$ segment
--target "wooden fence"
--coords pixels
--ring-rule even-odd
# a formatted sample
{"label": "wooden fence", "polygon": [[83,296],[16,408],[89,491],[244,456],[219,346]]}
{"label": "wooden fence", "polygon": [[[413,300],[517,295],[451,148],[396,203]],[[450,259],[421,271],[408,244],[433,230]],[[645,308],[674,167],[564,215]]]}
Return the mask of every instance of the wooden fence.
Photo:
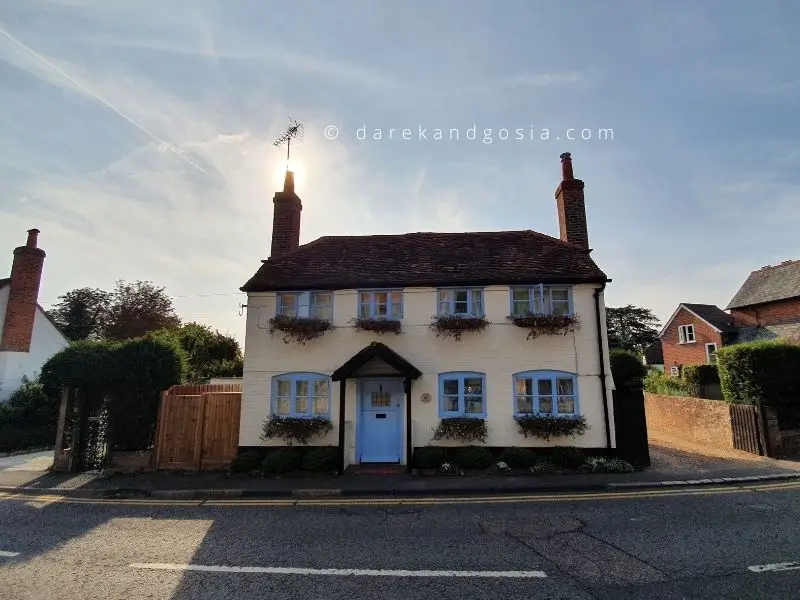
{"label": "wooden fence", "polygon": [[224,384],[220,385],[177,385],[163,392],[159,412],[154,462],[157,469],[168,470],[212,470],[226,467],[237,454],[238,446],[241,400],[241,384]]}

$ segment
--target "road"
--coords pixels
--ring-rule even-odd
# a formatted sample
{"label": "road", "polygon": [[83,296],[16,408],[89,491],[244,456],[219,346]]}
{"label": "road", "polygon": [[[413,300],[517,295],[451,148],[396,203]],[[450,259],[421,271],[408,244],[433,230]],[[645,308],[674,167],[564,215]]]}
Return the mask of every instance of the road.
{"label": "road", "polygon": [[40,499],[0,498],[0,596],[3,600],[124,599],[195,600],[304,599],[545,599],[797,599],[800,586],[800,565],[773,566],[799,560],[800,483],[747,488],[637,493],[602,496],[597,494],[480,500],[437,499],[415,504],[336,500],[296,505],[252,501],[248,504],[220,501],[151,504],[115,501],[87,503]]}

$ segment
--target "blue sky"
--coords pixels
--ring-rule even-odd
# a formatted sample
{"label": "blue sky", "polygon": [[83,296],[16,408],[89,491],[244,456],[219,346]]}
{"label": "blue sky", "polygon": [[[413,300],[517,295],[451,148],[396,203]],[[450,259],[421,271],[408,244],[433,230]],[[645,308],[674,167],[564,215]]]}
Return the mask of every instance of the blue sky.
{"label": "blue sky", "polygon": [[[553,192],[560,179],[559,154],[572,152],[576,176],[585,180],[590,239],[594,258],[613,280],[607,291],[607,305],[642,304],[666,319],[680,301],[726,304],[751,270],[800,256],[800,67],[800,10],[794,2],[731,3],[727,2],[459,1],[186,0],[25,0],[0,6],[0,236],[8,271],[13,247],[25,242],[25,230],[37,226],[48,255],[40,299],[46,308],[67,290],[85,286],[112,289],[115,279],[155,281],[173,295],[179,315],[244,337],[238,289],[269,253],[273,196],[284,157],[271,143],[292,115],[305,122],[305,137],[292,156],[298,161],[298,190],[304,202],[301,243],[329,234],[528,229],[559,235]],[[427,128],[460,129],[461,140],[419,140],[418,126]],[[382,141],[356,139],[361,126],[385,133]],[[386,139],[389,128],[413,129],[412,139]],[[565,140],[569,128],[587,129],[590,140]],[[328,124],[339,128],[336,141],[324,137]],[[492,128],[493,143],[484,145],[480,131]],[[498,140],[500,127],[512,130],[511,140]],[[597,138],[602,128],[613,129],[613,140]],[[474,141],[463,138],[473,125],[479,133]],[[516,128],[525,130],[526,140],[513,140]]]}

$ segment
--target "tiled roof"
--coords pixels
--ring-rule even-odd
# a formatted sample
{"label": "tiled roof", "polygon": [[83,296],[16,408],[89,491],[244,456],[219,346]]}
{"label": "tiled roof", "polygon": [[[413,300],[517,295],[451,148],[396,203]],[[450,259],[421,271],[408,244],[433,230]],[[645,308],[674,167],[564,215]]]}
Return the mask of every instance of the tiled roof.
{"label": "tiled roof", "polygon": [[743,307],[793,298],[800,297],[800,260],[787,261],[775,266],[766,266],[752,272],[728,305],[727,309]]}
{"label": "tiled roof", "polygon": [[688,303],[681,304],[705,321],[723,332],[730,332],[735,330],[731,315],[725,312],[716,305]]}
{"label": "tiled roof", "polygon": [[790,324],[775,325],[756,327],[740,327],[737,331],[736,341],[740,343],[765,340],[782,340],[797,344],[800,344],[800,323],[788,323]]}
{"label": "tiled roof", "polygon": [[281,258],[265,260],[259,270],[241,289],[246,292],[315,289],[349,289],[367,287],[399,287],[453,285],[476,285],[575,282],[603,282],[609,280],[590,257],[588,251],[558,239],[533,231],[503,231],[499,232],[438,233],[413,233],[396,235],[346,236],[326,236],[304,245]]}

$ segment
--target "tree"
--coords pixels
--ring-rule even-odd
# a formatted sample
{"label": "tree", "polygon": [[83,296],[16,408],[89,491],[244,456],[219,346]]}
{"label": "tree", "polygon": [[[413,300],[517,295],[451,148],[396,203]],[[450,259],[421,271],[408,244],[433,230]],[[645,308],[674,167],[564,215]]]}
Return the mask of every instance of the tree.
{"label": "tree", "polygon": [[610,362],[612,375],[616,388],[641,388],[643,379],[647,374],[647,370],[642,361],[635,353],[624,350],[615,349],[610,352]]}
{"label": "tree", "polygon": [[216,331],[205,325],[192,322],[184,324],[180,328],[160,330],[152,333],[153,337],[171,339],[177,342],[186,354],[188,366],[187,379],[192,382],[207,379],[213,377],[224,377],[241,376],[243,364],[242,354],[238,341],[233,337]]}
{"label": "tree", "polygon": [[87,287],[75,289],[59,297],[59,302],[54,305],[50,313],[57,324],[67,338],[74,341],[101,336],[106,328],[111,300],[111,294],[106,291]]}
{"label": "tree", "polygon": [[606,308],[606,314],[609,344],[611,348],[625,350],[640,353],[651,344],[658,339],[658,330],[659,320],[648,308],[627,305],[622,307],[615,308],[611,307]]}
{"label": "tree", "polygon": [[180,320],[175,313],[171,299],[165,292],[163,287],[157,287],[151,282],[136,281],[135,283],[126,283],[120,279],[111,295],[111,299],[108,315],[108,320],[103,332],[106,339],[115,340],[124,340],[137,338],[160,329],[173,329],[180,326]]}

